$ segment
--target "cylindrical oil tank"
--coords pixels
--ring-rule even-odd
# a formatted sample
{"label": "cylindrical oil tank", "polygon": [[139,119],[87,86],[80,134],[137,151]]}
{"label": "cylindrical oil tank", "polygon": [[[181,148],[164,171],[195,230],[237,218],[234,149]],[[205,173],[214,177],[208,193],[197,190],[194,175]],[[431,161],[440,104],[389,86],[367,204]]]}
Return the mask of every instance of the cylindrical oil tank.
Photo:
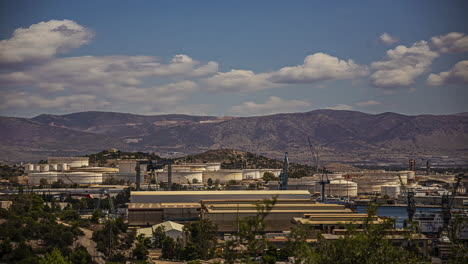
{"label": "cylindrical oil tank", "polygon": [[72,171],[76,171],[87,172],[104,173],[114,173],[119,171],[119,169],[118,168],[106,167],[83,167],[81,168],[77,168]]}
{"label": "cylindrical oil tank", "polygon": [[36,173],[28,173],[28,184],[33,185],[39,185],[41,179],[45,179],[47,184],[50,184],[56,181],[57,181],[57,173],[55,172],[38,172]]}
{"label": "cylindrical oil tank", "polygon": [[41,171],[40,166],[39,164],[34,164],[34,171],[39,172]]}
{"label": "cylindrical oil tank", "polygon": [[40,166],[40,170],[41,172],[45,172],[49,171],[49,164],[41,164]]}
{"label": "cylindrical oil tank", "polygon": [[34,170],[34,164],[26,164],[25,167],[25,171],[26,173],[31,172],[35,171]]}
{"label": "cylindrical oil tank", "polygon": [[[357,196],[358,187],[357,183],[344,180],[332,180],[329,184],[325,185],[325,193],[327,196],[331,195],[335,197],[340,197]],[[321,185],[317,183],[316,183],[315,187],[315,191],[317,192],[321,192]]]}
{"label": "cylindrical oil tank", "polygon": [[385,179],[380,179],[373,177],[374,178],[366,177],[358,177],[351,180],[356,183],[357,183],[358,187],[358,194],[367,194],[380,193],[382,184],[383,185],[398,185],[399,180]]}
{"label": "cylindrical oil tank", "polygon": [[58,169],[58,164],[49,164],[49,170],[52,171],[57,171]]}
{"label": "cylindrical oil tank", "polygon": [[219,163],[207,163],[206,166],[206,171],[216,171],[221,169],[221,164]]}
{"label": "cylindrical oil tank", "polygon": [[77,168],[87,166],[89,166],[89,157],[49,157],[48,159],[48,163],[51,164],[57,163],[56,164],[62,163],[66,163],[69,164],[70,168]]}
{"label": "cylindrical oil tank", "polygon": [[58,175],[58,179],[62,179],[66,184],[78,184],[83,185],[98,184],[102,184],[102,173],[82,172],[71,172],[67,173],[59,173]]}
{"label": "cylindrical oil tank", "polygon": [[68,164],[66,163],[59,163],[57,169],[58,167],[58,171],[67,171],[68,169]]}
{"label": "cylindrical oil tank", "polygon": [[407,174],[407,180],[414,181],[415,179],[415,172],[413,171],[408,171]]}
{"label": "cylindrical oil tank", "polygon": [[203,182],[207,182],[210,177],[213,181],[219,180],[221,183],[231,181],[229,180],[241,181],[242,179],[242,174],[243,176],[242,170],[220,170],[216,171],[207,171],[203,172]]}
{"label": "cylindrical oil tank", "polygon": [[400,192],[400,187],[396,185],[384,185],[382,186],[381,187],[381,195],[383,198],[386,194],[389,198],[393,199],[397,199]]}
{"label": "cylindrical oil tank", "polygon": [[258,179],[263,177],[263,174],[259,173],[261,172],[257,170],[243,170],[242,175],[243,173],[242,178],[243,180],[248,179]]}
{"label": "cylindrical oil tank", "polygon": [[[195,183],[202,183],[203,177],[203,172],[191,171],[180,171],[176,172],[172,172],[172,182],[175,183],[182,184],[193,183],[196,178]],[[168,180],[168,174],[167,170],[162,172],[156,172],[156,177],[158,182],[167,182]]]}

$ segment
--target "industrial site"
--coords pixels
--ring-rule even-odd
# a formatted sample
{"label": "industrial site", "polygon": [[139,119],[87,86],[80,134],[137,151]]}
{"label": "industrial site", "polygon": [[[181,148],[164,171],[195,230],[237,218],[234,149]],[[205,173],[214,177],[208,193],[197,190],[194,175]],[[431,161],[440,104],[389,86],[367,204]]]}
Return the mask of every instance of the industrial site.
{"label": "industrial site", "polygon": [[138,1],[106,0],[56,1],[9,0],[0,2],[0,264],[407,264],[468,264],[468,0],[318,1],[303,0],[285,1]]}
{"label": "industrial site", "polygon": [[[291,239],[292,230],[300,228],[306,230],[306,241],[312,246],[320,241],[332,241],[344,236],[350,225],[358,231],[369,225],[383,225],[390,220],[392,225],[385,227],[385,235],[395,247],[414,245],[417,249],[415,254],[423,260],[435,263],[445,263],[453,253],[450,248],[452,240],[468,242],[468,178],[462,173],[437,173],[432,171],[428,162],[423,170],[416,168],[415,160],[409,160],[406,170],[395,171],[366,169],[347,171],[329,171],[321,164],[318,150],[311,145],[312,174],[293,179],[287,152],[282,163],[282,168],[240,169],[223,169],[224,163],[205,161],[198,163],[190,163],[183,159],[141,159],[130,158],[105,160],[109,167],[99,166],[88,157],[51,157],[39,164],[27,163],[19,166],[24,171],[20,176],[21,192],[35,194],[56,202],[65,210],[72,210],[71,201],[86,199],[96,201],[93,206],[76,210],[82,219],[94,218],[97,211],[101,212],[97,224],[119,218],[124,220],[137,235],[153,242],[158,239],[156,231],[164,227],[164,234],[176,241],[183,241],[188,233],[184,227],[200,221],[207,221],[216,227],[215,235],[217,243],[215,256],[222,256],[225,245],[239,240],[242,220],[253,219],[263,212],[262,229],[256,234],[280,249],[285,248]],[[155,263],[164,259],[174,259],[158,247],[150,248],[147,258]],[[7,208],[12,204],[7,198],[19,192],[17,187],[0,190],[2,197],[2,208]],[[267,212],[259,211],[259,202],[275,201]],[[91,257],[98,263],[107,257],[109,252],[104,250]],[[117,204],[116,197],[127,191],[128,202]],[[371,205],[378,205],[377,214],[369,215],[365,208]],[[295,260],[293,256],[281,259],[285,264]],[[260,260],[266,252],[260,251],[255,253]],[[103,151],[109,156],[118,150]],[[416,236],[408,240],[407,235]],[[455,223],[455,218],[463,221]]]}

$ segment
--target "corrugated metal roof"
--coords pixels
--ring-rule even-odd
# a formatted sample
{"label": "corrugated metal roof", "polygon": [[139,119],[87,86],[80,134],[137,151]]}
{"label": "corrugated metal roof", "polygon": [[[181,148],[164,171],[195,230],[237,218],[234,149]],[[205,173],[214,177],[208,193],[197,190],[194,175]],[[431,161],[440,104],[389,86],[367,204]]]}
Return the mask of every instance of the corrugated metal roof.
{"label": "corrugated metal roof", "polygon": [[154,209],[173,208],[199,208],[201,207],[199,203],[131,203],[128,205],[128,209]]}
{"label": "corrugated metal roof", "polygon": [[243,190],[239,191],[233,190],[231,191],[132,191],[130,195],[155,195],[153,196],[162,195],[202,195],[233,195],[231,194],[240,195],[250,195],[252,194],[265,195],[286,194],[307,195],[311,194],[306,190]]}

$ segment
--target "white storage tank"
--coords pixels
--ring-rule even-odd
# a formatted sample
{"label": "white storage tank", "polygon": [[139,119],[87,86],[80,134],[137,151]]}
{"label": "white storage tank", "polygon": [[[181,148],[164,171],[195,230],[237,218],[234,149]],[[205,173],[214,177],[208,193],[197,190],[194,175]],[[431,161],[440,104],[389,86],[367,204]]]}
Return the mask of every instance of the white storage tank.
{"label": "white storage tank", "polygon": [[49,171],[57,171],[58,169],[58,165],[56,164],[49,164]]}
{"label": "white storage tank", "polygon": [[57,173],[55,172],[39,172],[35,173],[29,173],[28,176],[28,184],[33,185],[40,185],[40,181],[41,179],[45,179],[47,182],[47,184],[51,184],[56,181],[57,181]]}
{"label": "white storage tank", "polygon": [[40,170],[41,172],[45,172],[49,171],[49,164],[41,164],[40,166]]}
{"label": "white storage tank", "polygon": [[[190,183],[188,182],[193,183],[193,182],[195,178],[197,183],[202,183],[203,177],[203,172],[193,171],[179,171],[177,172],[172,172],[172,183],[185,184]],[[156,177],[158,182],[167,182],[168,180],[168,174],[167,170],[162,172],[156,172]]]}
{"label": "white storage tank", "polygon": [[82,172],[72,172],[68,173],[59,173],[57,177],[67,184],[78,184],[83,185],[98,184],[102,184],[102,177],[103,179],[102,173]]}
{"label": "white storage tank", "polygon": [[[333,180],[329,182],[331,183],[325,186],[325,193],[327,196],[331,195],[335,197],[340,197],[357,196],[358,185],[357,183],[344,180]],[[315,191],[317,192],[321,192],[321,185],[317,182],[315,186]]]}
{"label": "white storage tank", "polygon": [[243,170],[242,180],[251,179],[258,179],[263,177],[263,174],[259,173],[261,172],[257,170]]}
{"label": "white storage tank", "polygon": [[381,187],[381,197],[384,197],[386,194],[389,198],[393,199],[397,199],[400,192],[400,187],[396,185],[384,185],[382,186]]}
{"label": "white storage tank", "polygon": [[57,167],[58,171],[67,171],[68,169],[68,164],[66,163],[59,163]]}
{"label": "white storage tank", "polygon": [[50,164],[54,164],[65,163],[69,164],[70,168],[77,168],[87,166],[89,166],[89,157],[48,157],[48,163]]}
{"label": "white storage tank", "polygon": [[38,164],[34,164],[34,171],[39,172],[41,171],[41,167],[40,169],[41,166]]}
{"label": "white storage tank", "polygon": [[34,170],[34,164],[26,164],[25,167],[25,171],[26,173],[31,172],[35,171]]}
{"label": "white storage tank", "polygon": [[207,163],[206,166],[206,171],[216,171],[221,169],[221,164],[219,163]]}
{"label": "white storage tank", "polygon": [[413,171],[408,171],[407,174],[407,180],[414,181],[415,179],[415,172]]}
{"label": "white storage tank", "polygon": [[210,177],[213,181],[219,180],[222,184],[231,180],[240,181],[242,180],[243,174],[242,170],[220,170],[216,171],[207,171],[203,172],[203,182],[207,182]]}

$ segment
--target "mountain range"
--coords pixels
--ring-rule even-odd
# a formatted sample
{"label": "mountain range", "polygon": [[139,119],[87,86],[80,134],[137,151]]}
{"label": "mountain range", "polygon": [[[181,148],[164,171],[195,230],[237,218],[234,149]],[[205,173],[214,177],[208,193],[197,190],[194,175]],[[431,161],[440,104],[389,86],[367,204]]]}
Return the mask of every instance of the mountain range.
{"label": "mountain range", "polygon": [[157,115],[149,116],[110,112],[82,112],[63,115],[43,114],[32,118],[0,117],[0,144],[3,150],[0,154],[0,160],[4,162],[40,160],[52,155],[82,155],[110,148],[132,151],[155,152],[160,155],[178,155],[199,153],[211,149],[221,149],[226,148],[248,151],[274,158],[281,158],[287,150],[292,160],[299,162],[310,160],[308,137],[314,146],[319,146],[321,158],[325,161],[352,163],[368,161],[382,162],[401,161],[413,156],[428,157],[448,156],[463,160],[468,158],[468,113],[448,115],[418,115],[412,116],[393,113],[370,114],[355,111],[333,110],[316,110],[311,112],[248,117],[229,117],[174,115]]}

